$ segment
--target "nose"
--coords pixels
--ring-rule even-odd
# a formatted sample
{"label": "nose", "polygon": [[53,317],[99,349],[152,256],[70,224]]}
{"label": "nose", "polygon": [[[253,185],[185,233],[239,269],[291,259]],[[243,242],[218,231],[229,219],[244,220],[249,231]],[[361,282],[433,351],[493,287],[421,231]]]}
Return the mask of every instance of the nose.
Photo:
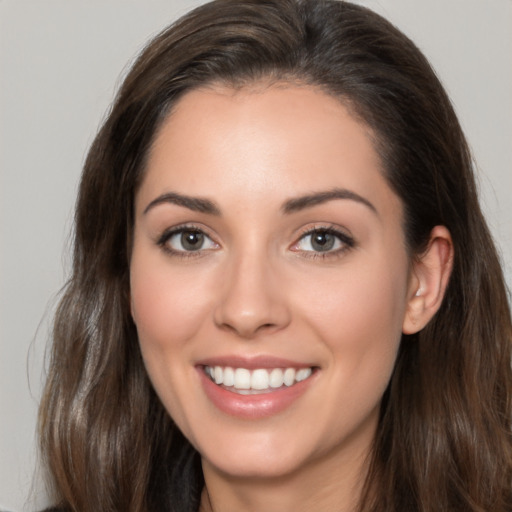
{"label": "nose", "polygon": [[223,276],[222,290],[214,312],[214,321],[219,328],[234,333],[241,338],[252,339],[263,333],[270,333],[281,330],[289,324],[291,317],[286,298],[286,287],[275,266],[271,263],[269,258],[259,252],[249,251],[228,262],[227,270]]}

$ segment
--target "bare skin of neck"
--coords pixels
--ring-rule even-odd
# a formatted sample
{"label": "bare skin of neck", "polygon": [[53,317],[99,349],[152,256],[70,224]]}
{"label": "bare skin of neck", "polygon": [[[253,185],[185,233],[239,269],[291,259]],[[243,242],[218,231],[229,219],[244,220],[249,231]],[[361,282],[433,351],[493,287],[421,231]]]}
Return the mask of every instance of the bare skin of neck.
{"label": "bare skin of neck", "polygon": [[203,470],[206,484],[202,494],[199,512],[308,512],[319,509],[323,512],[356,512],[367,470],[367,462],[368,446],[367,449],[341,457],[330,454],[313,462],[290,475],[270,478],[240,478],[223,474],[203,459]]}

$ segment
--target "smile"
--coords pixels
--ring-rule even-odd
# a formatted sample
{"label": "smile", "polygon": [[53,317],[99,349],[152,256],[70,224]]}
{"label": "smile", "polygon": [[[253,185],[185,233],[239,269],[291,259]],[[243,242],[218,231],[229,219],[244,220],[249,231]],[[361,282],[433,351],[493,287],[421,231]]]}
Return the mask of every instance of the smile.
{"label": "smile", "polygon": [[278,390],[284,387],[290,387],[309,378],[314,370],[310,367],[297,369],[292,367],[284,368],[255,369],[251,370],[244,368],[237,368],[218,366],[204,366],[204,373],[216,384],[232,392],[245,395],[267,393]]}

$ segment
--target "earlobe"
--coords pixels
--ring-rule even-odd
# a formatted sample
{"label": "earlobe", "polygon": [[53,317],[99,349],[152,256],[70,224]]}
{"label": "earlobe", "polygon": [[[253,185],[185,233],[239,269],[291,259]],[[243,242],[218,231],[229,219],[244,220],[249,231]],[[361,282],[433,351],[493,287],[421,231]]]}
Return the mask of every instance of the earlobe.
{"label": "earlobe", "polygon": [[438,310],[442,303],[452,270],[453,265],[454,251],[451,236],[447,228],[443,226],[435,226],[432,231],[426,251],[415,259],[413,264],[412,275],[409,288],[409,295],[402,330],[404,334],[413,334],[421,330],[428,323]]}

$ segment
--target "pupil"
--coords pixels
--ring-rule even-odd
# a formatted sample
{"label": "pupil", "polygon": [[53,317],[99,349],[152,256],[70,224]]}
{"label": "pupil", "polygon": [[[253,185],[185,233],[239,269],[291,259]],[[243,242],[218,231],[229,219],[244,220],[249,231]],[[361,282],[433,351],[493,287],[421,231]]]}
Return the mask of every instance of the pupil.
{"label": "pupil", "polygon": [[182,233],[181,238],[181,242],[184,249],[192,251],[198,250],[202,247],[204,236],[202,233],[195,231],[188,231]]}
{"label": "pupil", "polygon": [[332,249],[335,241],[334,236],[329,233],[325,232],[317,232],[312,235],[312,247],[317,251],[326,251]]}

